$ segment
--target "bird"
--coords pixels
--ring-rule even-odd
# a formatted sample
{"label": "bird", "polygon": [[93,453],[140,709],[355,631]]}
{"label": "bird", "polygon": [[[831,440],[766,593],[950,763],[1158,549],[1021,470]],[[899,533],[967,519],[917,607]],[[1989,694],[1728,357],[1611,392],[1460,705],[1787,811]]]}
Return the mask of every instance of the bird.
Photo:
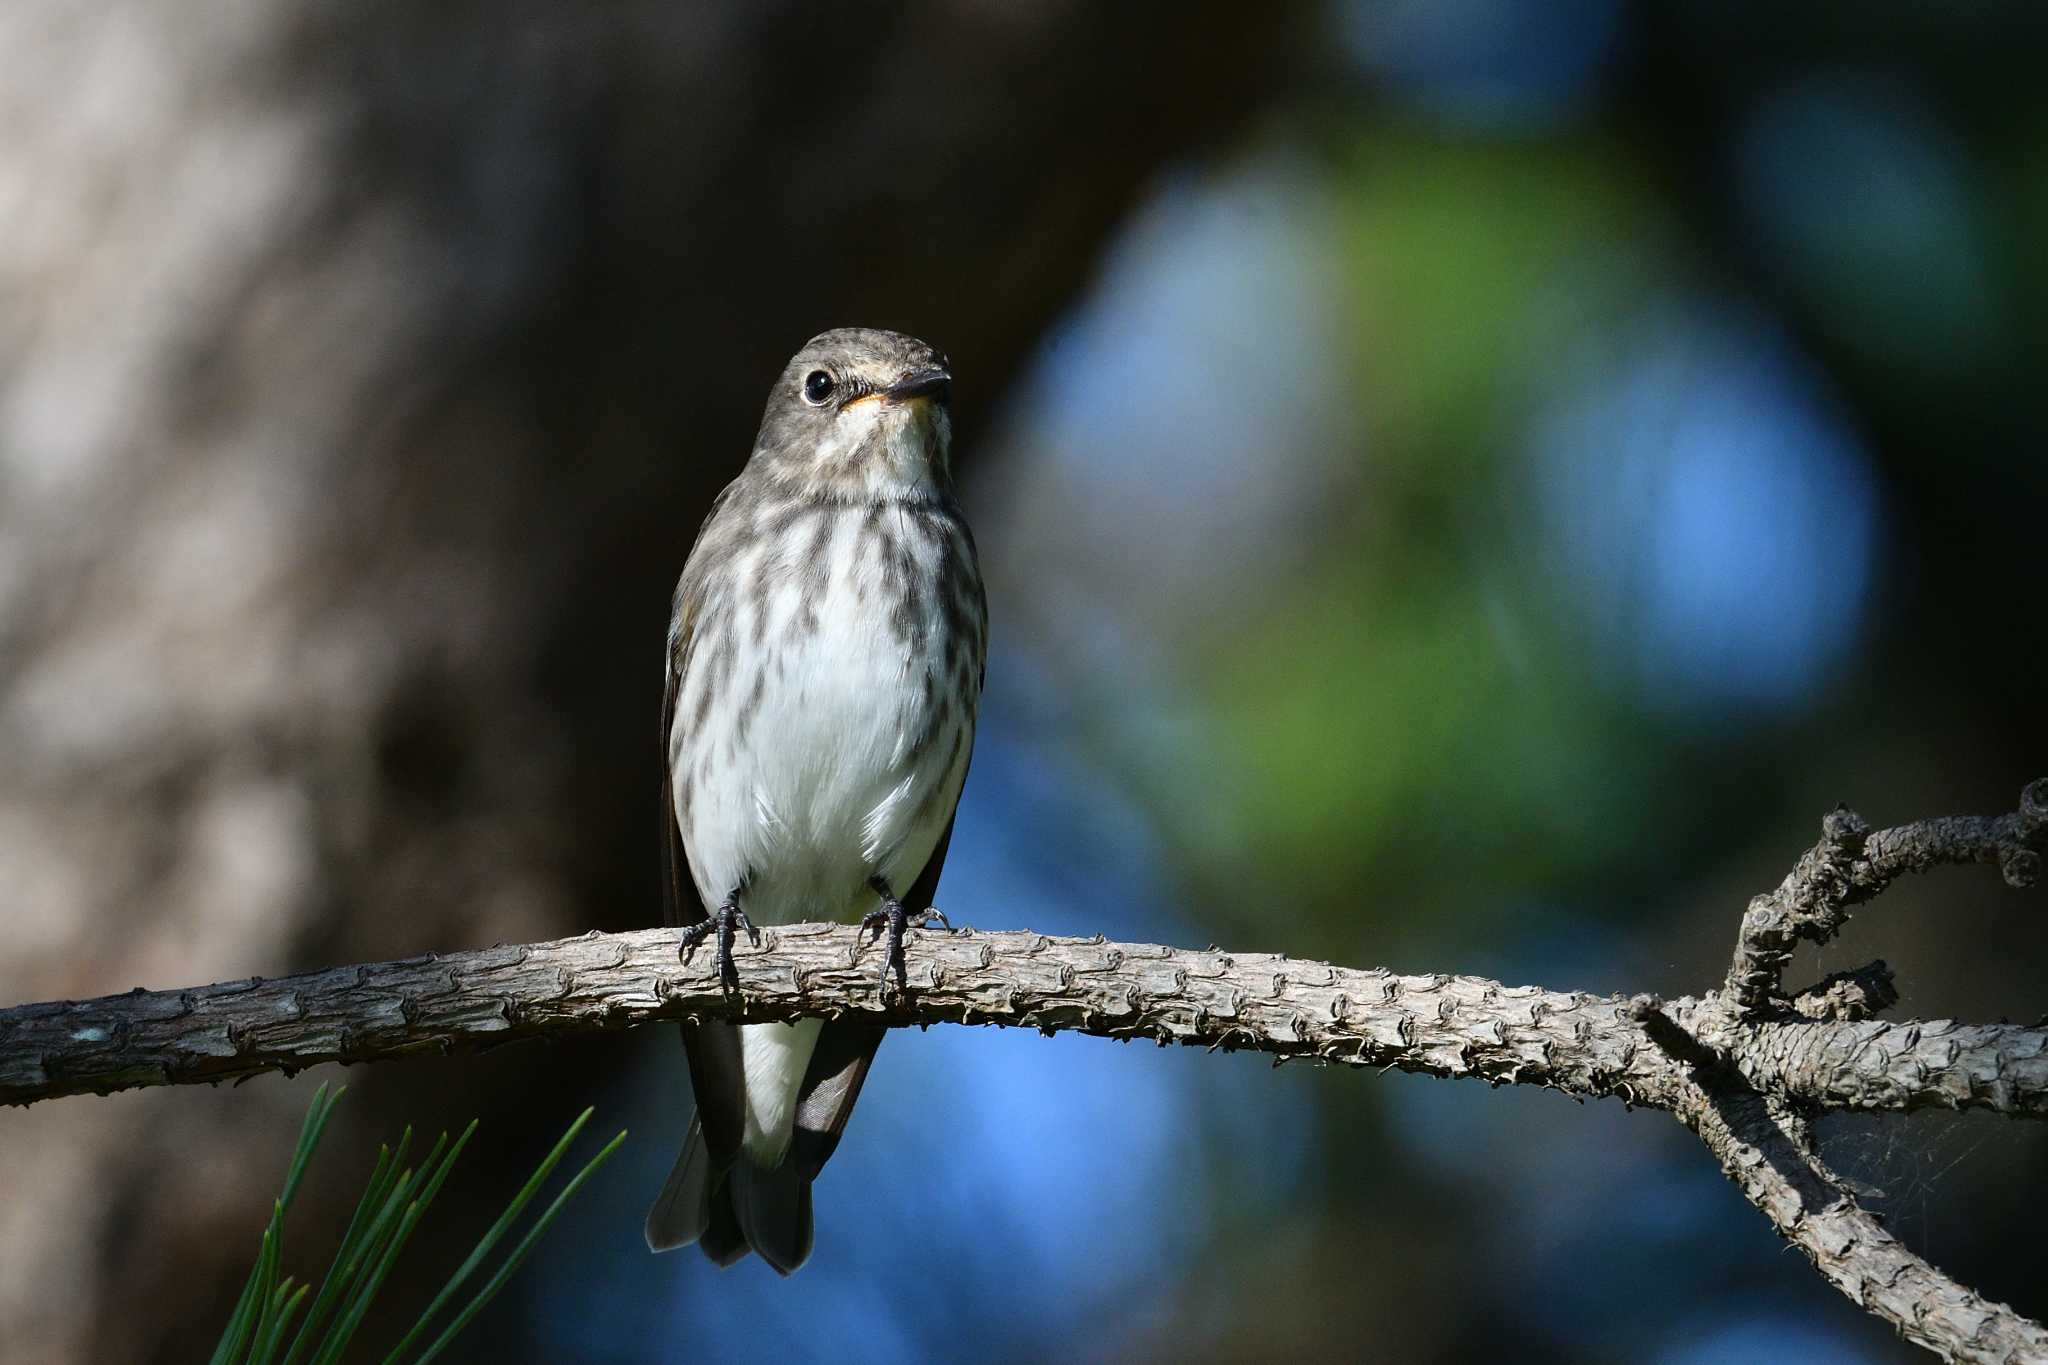
{"label": "bird", "polygon": [[[846,327],[812,337],[773,383],[750,459],[714,502],[681,571],[668,627],[663,705],[666,896],[685,956],[715,938],[718,975],[729,991],[739,986],[732,950],[738,933],[759,944],[759,926],[815,920],[856,921],[869,945],[883,939],[882,984],[906,991],[905,930],[950,921],[931,907],[969,765],[986,666],[988,610],[974,540],[954,494],[950,462],[952,370],[944,354],[911,335]],[[847,1018],[749,1024],[700,1021],[681,1025],[696,1109],[680,1157],[645,1221],[650,1250],[696,1245],[724,1267],[752,1253],[786,1276],[808,1260],[814,1241],[811,1185],[836,1148],[886,1029]]]}

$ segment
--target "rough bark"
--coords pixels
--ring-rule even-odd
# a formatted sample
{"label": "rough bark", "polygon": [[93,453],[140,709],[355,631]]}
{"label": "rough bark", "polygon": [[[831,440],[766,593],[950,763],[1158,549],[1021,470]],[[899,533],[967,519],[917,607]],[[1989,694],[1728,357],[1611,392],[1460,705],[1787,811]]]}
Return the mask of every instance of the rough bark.
{"label": "rough bark", "polygon": [[[861,1012],[889,1025],[987,1024],[1208,1047],[1508,1084],[1532,1084],[1654,1108],[1674,1108],[1683,1074],[1655,1045],[1628,1000],[1452,975],[1406,975],[1282,957],[1006,932],[912,933],[910,992],[883,991],[856,929],[812,923],[764,930],[762,946],[735,945],[742,994],[722,992],[705,949],[681,962],[673,929],[600,934],[205,986],[0,1009],[0,1104],[155,1085],[210,1083],[331,1063],[480,1050],[516,1041],[623,1029],[661,1020],[700,1018],[760,1021]],[[1736,1030],[1719,1024],[1711,1001],[1679,1000],[1667,1008],[1760,1091],[1839,1110],[1981,1108],[2017,1117],[2048,1116],[2048,1029],[1952,1023],[1782,1021]]]}
{"label": "rough bark", "polygon": [[2023,789],[2017,811],[1997,817],[1939,817],[1875,832],[1854,812],[1840,807],[1825,818],[1821,841],[1804,855],[1776,889],[1754,899],[1745,915],[1723,995],[1744,1014],[1764,1010],[1778,994],[1783,973],[1798,942],[1826,943],[1847,923],[1849,908],[1877,897],[1899,876],[1944,865],[1979,862],[1996,864],[2013,888],[2031,887],[2040,876],[2043,835],[2048,829],[2048,779],[2038,779]]}
{"label": "rough bark", "polygon": [[1908,1249],[1834,1180],[1814,1156],[1799,1115],[1751,1090],[1708,1083],[1686,1086],[1675,1112],[1700,1137],[1750,1202],[1850,1300],[1894,1325],[1903,1337],[1950,1360],[2014,1363],[2048,1360],[2048,1333],[2041,1325],[1963,1286]]}
{"label": "rough bark", "polygon": [[13,1103],[147,1085],[219,1081],[319,1064],[488,1047],[511,1041],[694,1017],[765,1020],[859,1012],[891,1024],[982,1023],[1234,1049],[1508,1083],[1546,1084],[1582,1096],[1616,1095],[1654,1104],[1678,1079],[1675,1069],[1624,1016],[1624,1001],[1448,975],[1406,976],[1262,954],[1237,954],[1011,932],[913,933],[907,994],[883,990],[856,929],[819,924],[765,930],[762,946],[734,949],[744,994],[724,995],[704,949],[682,965],[673,929],[597,935],[176,991],[142,992],[85,1002],[33,1005],[0,1012],[0,1100]]}

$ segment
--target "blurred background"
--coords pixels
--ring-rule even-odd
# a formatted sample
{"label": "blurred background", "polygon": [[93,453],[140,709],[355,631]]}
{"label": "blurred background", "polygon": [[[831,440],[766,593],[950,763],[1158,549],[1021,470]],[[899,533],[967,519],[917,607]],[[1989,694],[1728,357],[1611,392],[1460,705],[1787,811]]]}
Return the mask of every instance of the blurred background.
{"label": "blurred background", "polygon": [[[2033,8],[1420,0],[1342,6],[933,2],[864,15],[779,3],[578,6],[36,1],[0,23],[0,1002],[93,995],[658,923],[658,666],[669,593],[708,501],[744,459],[770,378],[811,333],[849,323],[914,331],[953,356],[962,493],[982,545],[995,624],[982,733],[939,903],[960,923],[1258,950],[1597,991],[1699,992],[1720,980],[1745,898],[1776,883],[1838,800],[1878,822],[2005,809],[2048,764],[2041,587],[2048,520],[2048,88],[2038,78],[2048,27]],[[672,1030],[360,1069],[294,1217],[287,1268],[320,1268],[380,1140],[483,1118],[483,1134],[409,1260],[444,1271],[574,1111],[633,1135],[458,1354],[501,1361],[1402,1358],[1606,1361],[1907,1360],[1909,1351],[1818,1279],[1669,1119],[1544,1094],[948,1027],[892,1039],[819,1197],[817,1257],[797,1278],[644,1252],[639,1222],[684,1130],[687,1086]],[[328,1074],[0,1112],[0,1356],[49,1362],[193,1360],[228,1316],[312,1087]],[[2041,1316],[2048,1145],[2041,1127],[1942,1116],[1823,1124],[1826,1157],[1877,1192],[1895,1230],[1966,1283]],[[1794,980],[1884,956],[1899,971],[1903,1016],[2035,1019],[2048,1009],[2048,904],[1971,868],[1890,893]]]}

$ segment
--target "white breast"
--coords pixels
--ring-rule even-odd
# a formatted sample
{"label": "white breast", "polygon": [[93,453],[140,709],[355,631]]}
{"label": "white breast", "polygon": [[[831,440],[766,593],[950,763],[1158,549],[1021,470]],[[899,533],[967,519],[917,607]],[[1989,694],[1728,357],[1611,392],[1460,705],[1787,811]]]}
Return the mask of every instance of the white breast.
{"label": "white breast", "polygon": [[[818,507],[779,535],[760,536],[741,552],[705,607],[706,618],[729,611],[731,628],[701,642],[683,682],[670,742],[675,772],[695,780],[688,805],[678,800],[678,820],[699,892],[713,908],[744,881],[743,906],[759,924],[849,917],[874,903],[867,879],[880,874],[899,896],[922,869],[948,821],[964,777],[973,721],[973,701],[945,707],[947,626],[935,590],[943,547],[891,508],[878,526],[859,507]],[[904,569],[925,582],[926,591],[905,595]],[[885,560],[890,544],[908,552],[908,559]],[[728,665],[714,655],[720,648],[735,653]]]}

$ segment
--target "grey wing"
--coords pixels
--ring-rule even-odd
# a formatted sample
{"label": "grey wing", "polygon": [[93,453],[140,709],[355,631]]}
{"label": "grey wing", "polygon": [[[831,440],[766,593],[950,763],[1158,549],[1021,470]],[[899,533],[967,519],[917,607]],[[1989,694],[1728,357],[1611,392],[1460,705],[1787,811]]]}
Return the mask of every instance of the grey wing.
{"label": "grey wing", "polygon": [[709,918],[709,911],[695,890],[676,813],[673,767],[673,728],[684,677],[694,652],[695,634],[705,601],[704,554],[708,542],[716,540],[713,529],[720,513],[733,498],[740,484],[737,480],[722,490],[709,509],[674,593],[666,642],[665,677],[661,716],[663,830],[666,880],[664,890],[666,925],[686,925]]}
{"label": "grey wing", "polygon": [[679,584],[673,605],[668,644],[661,717],[663,838],[664,850],[664,924],[685,925],[708,918],[708,913],[691,880],[676,811],[674,787],[672,728],[681,687],[682,672],[701,601],[686,576]]}
{"label": "grey wing", "polygon": [[[744,1082],[736,1026],[714,1023],[680,1025],[697,1110],[675,1169],[649,1214],[646,1231],[649,1244],[657,1251],[701,1241],[713,1259],[725,1265],[747,1253],[746,1243],[738,1234],[724,1186],[742,1142],[745,1107]],[[701,602],[701,591],[687,569],[677,587],[668,637],[661,729],[665,923],[687,925],[709,917],[690,873],[674,799],[671,732]]]}

